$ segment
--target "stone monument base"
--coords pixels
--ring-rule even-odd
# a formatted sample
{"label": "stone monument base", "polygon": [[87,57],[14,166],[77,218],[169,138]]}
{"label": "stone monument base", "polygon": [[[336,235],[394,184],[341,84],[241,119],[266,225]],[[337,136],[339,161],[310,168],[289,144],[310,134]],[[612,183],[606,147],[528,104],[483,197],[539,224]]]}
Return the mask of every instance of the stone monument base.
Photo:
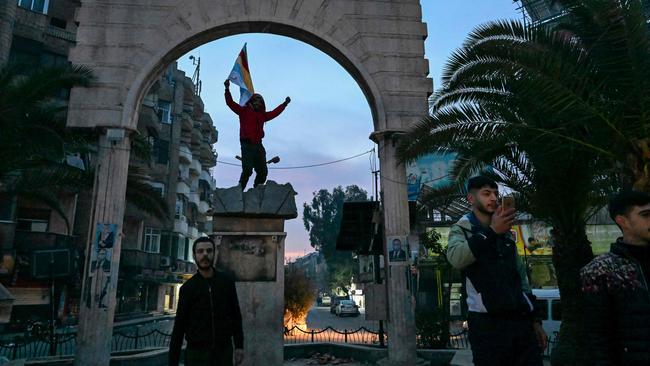
{"label": "stone monument base", "polygon": [[284,229],[285,220],[297,217],[297,211],[295,203],[295,192],[290,184],[279,185],[270,180],[266,185],[262,185],[244,192],[238,186],[226,189],[217,189],[214,194],[213,231],[212,236],[219,247],[217,268],[231,273],[235,277],[240,307],[242,312],[244,333],[245,366],[275,365],[282,366],[284,358],[283,322],[284,308],[284,244],[286,236]]}

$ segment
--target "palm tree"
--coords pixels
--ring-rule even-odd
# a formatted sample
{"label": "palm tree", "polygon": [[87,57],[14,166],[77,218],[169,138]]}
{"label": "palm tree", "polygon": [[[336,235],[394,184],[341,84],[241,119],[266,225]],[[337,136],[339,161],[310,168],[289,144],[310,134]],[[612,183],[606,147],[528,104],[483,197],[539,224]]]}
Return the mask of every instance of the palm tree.
{"label": "palm tree", "polygon": [[[58,213],[65,221],[70,232],[69,219],[60,203],[58,195],[62,192],[77,193],[84,189],[92,189],[94,172],[91,167],[72,166],[66,162],[66,158],[74,154],[93,154],[97,138],[93,133],[65,128],[67,104],[61,97],[73,86],[87,86],[93,80],[91,71],[85,67],[69,65],[35,69],[26,73],[16,65],[10,65],[0,70],[0,154],[0,192],[6,195],[30,198],[42,202]],[[161,219],[169,218],[168,205],[152,187],[147,184],[137,170],[131,169],[127,184],[127,199],[140,209]],[[133,143],[135,155],[146,156],[148,145],[136,137]]]}
{"label": "palm tree", "polygon": [[[581,300],[577,271],[592,258],[591,248],[585,234],[585,220],[603,204],[605,195],[619,185],[649,191],[650,155],[648,148],[648,124],[650,117],[650,44],[641,2],[637,0],[561,1],[568,11],[561,23],[551,28],[530,28],[517,21],[498,21],[479,27],[472,32],[462,47],[450,57],[443,74],[443,86],[433,97],[431,115],[416,126],[404,137],[398,152],[401,159],[410,160],[431,152],[454,152],[459,156],[452,173],[459,183],[478,171],[486,171],[520,194],[520,208],[549,223],[555,230],[555,247],[553,257],[563,301],[562,326],[560,344],[554,355],[554,363],[577,364],[579,342],[589,337],[580,333]],[[461,187],[446,187],[447,194]]]}

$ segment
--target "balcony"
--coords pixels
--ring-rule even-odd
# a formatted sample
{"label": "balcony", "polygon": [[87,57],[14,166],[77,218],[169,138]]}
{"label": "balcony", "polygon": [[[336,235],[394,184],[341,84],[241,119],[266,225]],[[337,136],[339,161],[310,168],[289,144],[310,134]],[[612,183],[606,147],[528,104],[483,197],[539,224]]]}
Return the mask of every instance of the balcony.
{"label": "balcony", "polygon": [[174,273],[192,273],[196,271],[196,267],[194,263],[179,259],[170,258],[159,253],[150,253],[135,249],[122,249],[120,263],[120,267],[128,267],[158,271],[163,270]]}
{"label": "balcony", "polygon": [[180,233],[187,236],[188,234],[188,225],[187,220],[185,216],[181,216],[180,219],[175,219],[174,222],[174,232],[179,233]]}
{"label": "balcony", "polygon": [[198,238],[199,234],[197,227],[193,226],[190,226],[188,229],[188,234],[186,235],[194,239],[197,238]]}
{"label": "balcony", "polygon": [[180,145],[179,154],[179,162],[182,164],[190,165],[192,162],[192,154],[190,148],[186,145],[182,144],[184,145]]}
{"label": "balcony", "polygon": [[127,249],[123,248],[121,252],[120,263],[120,267],[134,267],[154,269],[160,269],[162,255],[159,253],[155,253],[145,252],[140,250],[134,249]]}
{"label": "balcony", "polygon": [[198,209],[199,213],[203,215],[207,213],[210,209],[211,208],[209,203],[201,200],[198,205]]}
{"label": "balcony", "polygon": [[21,250],[46,249],[69,248],[74,247],[74,237],[55,233],[16,230],[14,240],[15,248]]}
{"label": "balcony", "polygon": [[189,198],[190,194],[190,188],[188,184],[184,181],[179,181],[178,180],[177,185],[176,193],[184,195]]}
{"label": "balcony", "polygon": [[193,123],[191,117],[187,112],[183,112],[181,116],[181,128],[183,132],[191,133],[191,131],[193,127]]}
{"label": "balcony", "polygon": [[48,26],[45,31],[45,33],[49,36],[60,39],[73,43],[76,41],[76,34],[54,26],[48,25]]}
{"label": "balcony", "polygon": [[216,186],[216,181],[211,175],[208,171],[202,169],[201,174],[199,179],[208,182],[211,190],[214,190]]}
{"label": "balcony", "polygon": [[190,167],[190,174],[192,174],[198,176],[201,174],[201,165],[199,159],[195,158],[193,158]]}
{"label": "balcony", "polygon": [[190,203],[194,203],[195,205],[199,206],[200,202],[199,195],[198,193],[190,193],[189,197],[189,201]]}

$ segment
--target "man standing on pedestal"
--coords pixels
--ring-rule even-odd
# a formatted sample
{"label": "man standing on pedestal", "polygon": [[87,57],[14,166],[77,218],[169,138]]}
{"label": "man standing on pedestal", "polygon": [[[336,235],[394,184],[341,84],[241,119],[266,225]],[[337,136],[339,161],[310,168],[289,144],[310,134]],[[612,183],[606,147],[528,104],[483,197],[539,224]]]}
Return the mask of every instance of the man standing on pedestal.
{"label": "man standing on pedestal", "polygon": [[200,237],[193,244],[193,256],[199,271],[181,287],[176,317],[170,342],[169,357],[169,366],[179,366],[181,348],[184,336],[187,341],[187,345],[185,361],[185,366],[233,366],[233,341],[234,343],[234,366],[240,365],[243,360],[243,336],[242,319],[234,280],[213,268],[218,252],[213,240],[208,237]]}
{"label": "man standing on pedestal", "polygon": [[254,187],[264,183],[267,177],[268,171],[266,159],[266,152],[262,143],[262,139],[264,136],[264,123],[271,120],[281,114],[291,100],[288,96],[283,103],[270,112],[266,112],[265,102],[260,94],[253,94],[249,101],[243,107],[233,101],[229,88],[231,82],[227,79],[224,83],[225,87],[225,100],[230,109],[239,116],[240,126],[240,141],[241,145],[242,171],[239,182],[240,185],[244,190],[254,168],[256,175],[254,182]]}

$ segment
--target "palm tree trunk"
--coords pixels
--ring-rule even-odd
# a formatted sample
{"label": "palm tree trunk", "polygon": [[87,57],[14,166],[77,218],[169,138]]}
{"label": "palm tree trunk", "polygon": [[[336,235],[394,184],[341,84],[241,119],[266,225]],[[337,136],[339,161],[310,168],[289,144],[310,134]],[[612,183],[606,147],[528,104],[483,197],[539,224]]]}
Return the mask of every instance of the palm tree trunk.
{"label": "palm tree trunk", "polygon": [[574,226],[567,230],[555,229],[555,246],[553,250],[553,263],[556,271],[561,298],[562,308],[562,319],[559,340],[551,356],[552,366],[580,365],[583,346],[583,342],[588,337],[584,334],[582,326],[583,299],[581,293],[579,274],[580,269],[590,261],[593,257],[591,245],[586,236],[584,224]]}

